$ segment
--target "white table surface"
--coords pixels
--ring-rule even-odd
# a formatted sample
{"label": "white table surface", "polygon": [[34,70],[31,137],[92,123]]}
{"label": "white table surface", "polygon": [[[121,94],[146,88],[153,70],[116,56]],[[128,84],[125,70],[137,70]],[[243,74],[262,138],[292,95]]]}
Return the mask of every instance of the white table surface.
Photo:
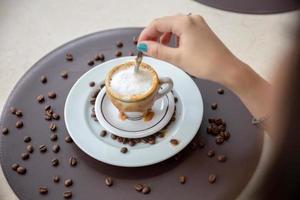
{"label": "white table surface", "polygon": [[[145,26],[153,19],[160,16],[187,13],[199,14],[203,16],[211,27],[228,47],[240,58],[250,65],[256,71],[266,79],[270,79],[274,70],[284,51],[289,48],[292,39],[292,35],[296,22],[297,12],[271,15],[256,15],[238,14],[219,10],[205,6],[191,0],[68,0],[60,1],[48,0],[0,0],[0,112],[10,92],[19,79],[31,66],[43,56],[55,48],[77,37],[101,30],[120,27],[126,27]],[[240,199],[252,198],[253,188],[258,185],[257,180],[263,172],[263,167],[268,157],[268,151],[264,151],[260,165],[253,180]],[[5,179],[0,169],[0,200],[13,200],[17,199]],[[269,141],[264,149],[269,149]]]}

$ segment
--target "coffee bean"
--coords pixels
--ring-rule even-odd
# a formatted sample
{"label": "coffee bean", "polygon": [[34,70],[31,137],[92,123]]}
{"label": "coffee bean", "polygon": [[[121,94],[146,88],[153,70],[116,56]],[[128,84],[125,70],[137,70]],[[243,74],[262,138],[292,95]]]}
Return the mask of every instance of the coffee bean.
{"label": "coffee bean", "polygon": [[91,96],[91,98],[96,98],[100,91],[99,87],[98,89],[97,87],[93,92]]}
{"label": "coffee bean", "polygon": [[22,153],[21,156],[22,160],[28,160],[30,156],[27,152],[26,153]]}
{"label": "coffee bean", "polygon": [[21,116],[22,118],[23,114],[21,110],[17,110],[15,113],[16,116],[20,118]]}
{"label": "coffee bean", "polygon": [[63,195],[65,199],[69,199],[72,198],[72,192],[71,191],[67,191],[63,193]]}
{"label": "coffee bean", "polygon": [[223,132],[223,137],[226,141],[227,140],[230,138],[230,133],[228,131],[224,131],[226,132]]}
{"label": "coffee bean", "polygon": [[60,119],[60,115],[56,113],[54,113],[53,112],[52,117],[54,120],[59,120]]}
{"label": "coffee bean", "polygon": [[94,121],[97,122],[98,122],[98,119],[97,118],[93,118]]}
{"label": "coffee bean", "polygon": [[211,118],[209,118],[208,121],[210,123],[215,123],[215,119]]}
{"label": "coffee bean", "polygon": [[65,142],[68,143],[72,143],[73,141],[71,137],[70,136],[66,136],[65,138]]}
{"label": "coffee bean", "polygon": [[55,158],[56,159],[52,159],[51,162],[52,166],[56,167],[57,166],[59,165],[59,160]]}
{"label": "coffee bean", "polygon": [[128,53],[129,56],[134,56],[135,55],[134,52],[130,51]]}
{"label": "coffee bean", "polygon": [[158,137],[160,138],[164,138],[165,134],[166,133],[160,132],[159,131]]}
{"label": "coffee bean", "polygon": [[218,104],[216,103],[212,103],[211,106],[212,110],[216,110],[218,106]]}
{"label": "coffee bean", "polygon": [[42,95],[40,95],[36,97],[36,99],[39,103],[43,103],[45,100],[44,96]]}
{"label": "coffee bean", "polygon": [[72,157],[69,158],[69,162],[70,166],[74,167],[75,166],[77,165],[77,159],[76,158],[72,156]]}
{"label": "coffee bean", "polygon": [[54,144],[52,148],[52,150],[54,153],[58,153],[60,149],[60,146],[58,144]]}
{"label": "coffee bean", "polygon": [[20,165],[15,163],[11,165],[11,169],[15,171],[16,171],[19,166]]}
{"label": "coffee bean", "polygon": [[25,136],[23,140],[26,144],[27,143],[31,141],[31,137],[29,136]]}
{"label": "coffee bean", "polygon": [[155,137],[153,140],[153,138],[149,140],[149,144],[152,145],[156,143]]}
{"label": "coffee bean", "polygon": [[23,127],[23,122],[19,120],[16,122],[16,128],[20,129],[21,128]]}
{"label": "coffee bean", "polygon": [[42,83],[44,84],[47,83],[47,77],[43,75],[40,77],[41,84]]}
{"label": "coffee bean", "polygon": [[226,129],[226,125],[225,127],[222,123],[222,125],[219,125],[218,128],[220,132],[224,132]]}
{"label": "coffee bean", "polygon": [[53,132],[57,130],[57,128],[55,124],[53,123],[52,122],[49,126],[49,129]]}
{"label": "coffee bean", "polygon": [[151,188],[148,186],[144,186],[142,190],[142,193],[145,194],[149,194],[151,192]]}
{"label": "coffee bean", "polygon": [[53,181],[54,183],[58,183],[60,181],[60,177],[57,175],[55,176],[53,176]]}
{"label": "coffee bean", "polygon": [[207,154],[208,157],[214,157],[215,155],[215,151],[211,150],[209,150]]}
{"label": "coffee bean", "polygon": [[73,61],[73,55],[71,53],[67,53],[65,57],[67,61],[71,61],[69,62]]}
{"label": "coffee bean", "polygon": [[128,150],[126,147],[122,147],[120,151],[120,152],[125,154],[126,152],[127,154]]}
{"label": "coffee bean", "polygon": [[88,61],[88,65],[91,66],[95,65],[94,64],[94,62],[95,61],[92,60]]}
{"label": "coffee bean", "polygon": [[209,183],[213,184],[214,182],[215,184],[216,179],[216,175],[212,174],[210,175],[209,175],[208,179]]}
{"label": "coffee bean", "polygon": [[117,138],[117,136],[113,134],[111,134],[111,138],[114,140],[118,139]]}
{"label": "coffee bean", "polygon": [[111,187],[113,185],[113,181],[111,177],[106,177],[105,180],[105,184],[109,187]]}
{"label": "coffee bean", "polygon": [[170,143],[175,146],[179,144],[179,141],[176,139],[172,139],[171,138]]}
{"label": "coffee bean", "polygon": [[228,158],[224,155],[219,155],[218,158],[217,158],[219,162],[225,162],[227,159]]}
{"label": "coffee bean", "polygon": [[117,138],[118,142],[123,143],[124,139],[125,138],[119,137]]}
{"label": "coffee bean", "polygon": [[99,135],[102,137],[105,137],[107,135],[107,131],[106,130],[102,130]]}
{"label": "coffee bean", "polygon": [[130,146],[135,146],[136,142],[135,141],[131,139],[131,141],[130,139],[128,143],[129,145]]}
{"label": "coffee bean", "polygon": [[135,186],[134,184],[134,188],[137,192],[141,192],[143,189],[143,185],[141,184],[136,184]]}
{"label": "coffee bean", "polygon": [[122,56],[122,52],[120,51],[116,51],[115,54],[116,57],[118,57]]}
{"label": "coffee bean", "polygon": [[135,143],[140,143],[141,142],[141,138],[137,138],[133,139]]}
{"label": "coffee bean", "polygon": [[215,140],[216,144],[222,144],[224,142],[224,138],[220,136],[217,136]]}
{"label": "coffee bean", "polygon": [[93,81],[92,80],[89,84],[90,87],[94,87],[95,86],[95,82]]}
{"label": "coffee bean", "polygon": [[123,47],[123,43],[120,41],[119,40],[116,44],[116,45],[118,48],[122,48]]}
{"label": "coffee bean", "polygon": [[27,169],[24,167],[20,166],[16,168],[18,169],[16,170],[18,174],[24,175],[25,173],[26,175]]}
{"label": "coffee bean", "polygon": [[68,187],[72,186],[73,184],[73,183],[72,179],[66,179],[64,183],[65,186]]}
{"label": "coffee bean", "polygon": [[60,76],[64,79],[67,79],[68,77],[68,72],[65,70],[64,70],[60,72]]}
{"label": "coffee bean", "polygon": [[56,93],[54,91],[50,91],[49,93],[48,91],[48,97],[51,99],[55,99],[56,97]]}
{"label": "coffee bean", "polygon": [[224,89],[220,88],[218,90],[217,88],[217,93],[221,95],[224,94]]}
{"label": "coffee bean", "polygon": [[181,184],[185,184],[186,182],[186,177],[185,176],[181,176],[180,175],[179,180]]}
{"label": "coffee bean", "polygon": [[133,42],[136,46],[138,42],[138,38],[137,37],[133,37]]}
{"label": "coffee bean", "polygon": [[12,107],[14,106],[10,107],[10,112],[13,114],[15,114],[17,110],[16,107]]}
{"label": "coffee bean", "polygon": [[90,100],[90,104],[93,105],[95,105],[96,98],[91,98]]}
{"label": "coffee bean", "polygon": [[7,135],[9,133],[9,129],[7,128],[2,128],[1,132],[2,132],[3,135]]}
{"label": "coffee bean", "polygon": [[48,191],[47,187],[40,187],[39,186],[38,191],[41,195],[45,195],[49,192]]}
{"label": "coffee bean", "polygon": [[52,120],[52,116],[46,115],[45,113],[44,118],[44,119],[48,121]]}
{"label": "coffee bean", "polygon": [[50,140],[53,141],[57,141],[58,137],[57,134],[52,133],[50,136]]}
{"label": "coffee bean", "polygon": [[95,61],[104,61],[105,59],[105,58],[104,54],[98,54],[97,56],[96,54]]}
{"label": "coffee bean", "polygon": [[29,153],[33,153],[34,149],[32,145],[30,144],[28,145],[27,145],[26,149],[28,152]]}
{"label": "coffee bean", "polygon": [[96,117],[96,113],[94,112],[92,112],[91,115],[92,118],[95,118]]}
{"label": "coffee bean", "polygon": [[224,124],[224,122],[221,118],[217,118],[216,120],[215,118],[215,124],[218,126]]}
{"label": "coffee bean", "polygon": [[178,102],[178,98],[176,97],[174,97],[175,104],[176,103]]}
{"label": "coffee bean", "polygon": [[47,151],[47,147],[45,145],[41,145],[40,144],[39,149],[41,153],[45,153]]}
{"label": "coffee bean", "polygon": [[51,105],[45,105],[44,110],[47,111],[51,109]]}

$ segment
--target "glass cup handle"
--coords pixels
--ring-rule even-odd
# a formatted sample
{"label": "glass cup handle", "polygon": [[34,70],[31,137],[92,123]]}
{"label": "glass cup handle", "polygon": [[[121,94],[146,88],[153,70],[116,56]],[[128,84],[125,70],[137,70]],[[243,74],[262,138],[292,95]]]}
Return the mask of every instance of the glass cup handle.
{"label": "glass cup handle", "polygon": [[160,87],[163,85],[167,85],[167,87],[162,88],[164,89],[159,89],[156,96],[155,100],[156,100],[162,97],[168,93],[173,89],[173,83],[172,79],[171,79],[167,77],[163,77],[159,78],[159,83]]}

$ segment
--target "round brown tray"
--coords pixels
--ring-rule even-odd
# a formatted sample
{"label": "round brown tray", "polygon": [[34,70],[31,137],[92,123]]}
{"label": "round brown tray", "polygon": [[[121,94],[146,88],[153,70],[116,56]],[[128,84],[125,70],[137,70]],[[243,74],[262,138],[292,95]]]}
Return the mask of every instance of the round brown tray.
{"label": "round brown tray", "polygon": [[[24,200],[47,199],[63,199],[63,192],[69,190],[73,192],[73,199],[111,199],[115,200],[150,199],[160,200],[165,199],[179,200],[183,198],[187,200],[202,199],[209,200],[216,199],[233,199],[237,197],[250,179],[258,163],[262,149],[263,139],[262,133],[256,127],[251,124],[251,115],[240,101],[233,93],[226,89],[224,95],[217,94],[217,89],[222,86],[215,83],[198,79],[194,79],[202,94],[204,102],[204,118],[200,129],[195,139],[201,138],[207,143],[204,148],[193,149],[189,146],[181,152],[179,160],[171,158],[161,163],[147,167],[133,168],[125,168],[108,165],[93,159],[84,153],[73,143],[65,143],[64,138],[68,135],[63,118],[64,103],[70,89],[79,77],[91,68],[87,63],[98,53],[103,53],[106,61],[115,57],[116,41],[122,41],[125,45],[120,49],[125,56],[131,51],[136,53],[133,38],[140,33],[141,28],[125,28],[99,32],[79,38],[64,45],[50,53],[35,64],[21,79],[11,93],[3,110],[1,120],[1,127],[9,127],[9,135],[1,135],[1,165],[8,183],[19,198]],[[212,136],[206,133],[207,122],[209,117],[222,117],[227,123],[227,128],[231,133],[231,138],[222,145],[217,145]],[[52,104],[54,109],[61,117],[59,121],[55,121],[58,127],[57,132],[59,138],[57,142],[52,142],[49,137],[50,131],[48,127],[50,122],[45,121],[43,117],[44,104]],[[32,138],[31,143],[35,149],[29,160],[23,161],[20,154],[26,151],[27,144],[23,142],[24,135]],[[15,128],[16,116],[12,115],[9,110],[10,106],[14,106],[24,111],[21,119],[24,123],[24,127],[20,129]],[[36,96],[40,94],[47,96],[47,92],[53,90],[57,93],[57,98],[53,100],[46,98],[46,103],[42,104],[37,103]],[[132,186],[137,183],[149,185],[152,189],[150,194],[144,195],[135,191]],[[228,160],[224,163],[219,163],[216,158],[207,158],[207,150],[216,150],[216,155],[223,154],[228,155]],[[21,176],[11,169],[12,163],[18,163],[27,168],[27,173]],[[37,190],[39,186],[47,186],[49,191],[47,195],[41,196]],[[70,156],[75,156],[78,161],[77,167],[70,167],[68,160]],[[106,176],[111,176],[115,184],[111,187],[106,186],[104,180]],[[64,186],[63,181],[69,178],[73,179],[74,185],[68,189]],[[52,152],[51,148],[54,143],[58,143],[62,149],[56,154]],[[213,184],[208,183],[209,174],[217,174],[217,181]],[[49,148],[45,154],[40,153],[38,147],[43,143]],[[61,78],[60,73],[63,69],[69,71],[69,77],[65,80]],[[186,184],[180,185],[178,178],[182,174],[188,178]],[[74,57],[73,62],[66,62],[65,53],[72,53]],[[56,167],[51,166],[52,158],[58,158],[61,163]],[[41,84],[40,75],[45,75],[49,78],[47,84]],[[216,111],[210,109],[211,102],[217,102],[219,107]],[[55,174],[61,177],[60,183],[53,183],[52,178]]]}
{"label": "round brown tray", "polygon": [[280,13],[295,10],[300,9],[300,1],[298,0],[195,0],[198,2],[218,9],[235,12],[241,13],[256,14],[267,14]]}

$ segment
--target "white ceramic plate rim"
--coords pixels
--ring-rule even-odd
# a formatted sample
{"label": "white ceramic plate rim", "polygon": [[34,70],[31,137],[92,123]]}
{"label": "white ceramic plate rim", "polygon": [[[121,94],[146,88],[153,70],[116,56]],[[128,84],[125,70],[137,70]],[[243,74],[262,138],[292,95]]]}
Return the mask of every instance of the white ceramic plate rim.
{"label": "white ceramic plate rim", "polygon": [[[99,79],[104,79],[105,74],[115,65],[134,59],[134,57],[122,57],[108,61],[97,66],[87,72],[74,84],[69,93],[65,103],[64,116],[67,129],[71,137],[79,148],[92,157],[100,161],[113,165],[127,167],[134,167],[145,166],[157,163],[167,159],[181,151],[195,136],[201,124],[203,116],[203,101],[199,89],[191,78],[184,72],[180,69],[169,63],[149,57],[145,57],[143,61],[151,65],[157,71],[160,76],[168,76],[172,73],[172,78],[174,82],[174,89],[183,103],[181,117],[174,122],[174,131],[169,133],[165,139],[154,145],[151,145],[147,148],[129,148],[129,152],[125,154],[121,154],[118,145],[109,145],[101,140],[95,133],[87,134],[92,131],[86,120],[90,120],[82,117],[87,116],[84,109],[77,109],[81,106],[86,107],[88,98],[91,91],[87,89],[89,82]],[[176,146],[171,145],[169,141],[172,137],[177,139],[181,142]],[[78,95],[85,98],[78,98]]]}

